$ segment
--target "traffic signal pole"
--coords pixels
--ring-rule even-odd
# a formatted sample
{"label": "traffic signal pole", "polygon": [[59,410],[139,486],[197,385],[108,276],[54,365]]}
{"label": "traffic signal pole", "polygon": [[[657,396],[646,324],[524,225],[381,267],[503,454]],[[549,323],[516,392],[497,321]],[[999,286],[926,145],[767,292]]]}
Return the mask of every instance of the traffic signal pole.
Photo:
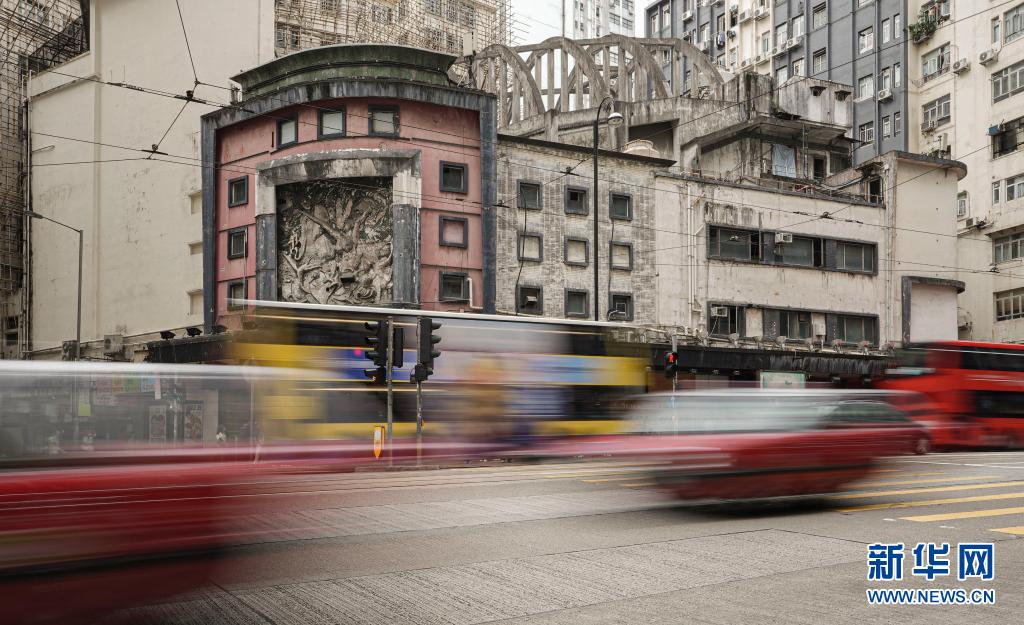
{"label": "traffic signal pole", "polygon": [[392,462],[393,456],[393,370],[392,370],[394,359],[394,332],[390,330],[394,327],[394,318],[389,315],[387,323],[387,344],[386,353],[387,357],[385,375],[386,373],[387,397],[387,434],[389,466]]}

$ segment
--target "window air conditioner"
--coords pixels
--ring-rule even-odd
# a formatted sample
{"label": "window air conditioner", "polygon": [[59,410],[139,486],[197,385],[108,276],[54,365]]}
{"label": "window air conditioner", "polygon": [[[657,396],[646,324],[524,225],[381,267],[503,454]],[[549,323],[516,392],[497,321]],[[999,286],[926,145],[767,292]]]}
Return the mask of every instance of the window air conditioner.
{"label": "window air conditioner", "polygon": [[775,244],[788,244],[793,242],[793,234],[786,232],[776,232],[775,235]]}
{"label": "window air conditioner", "polygon": [[958,74],[965,72],[969,69],[969,61],[965,58],[964,58],[957,61],[953,64],[952,71]]}
{"label": "window air conditioner", "polygon": [[982,52],[979,56],[979,64],[986,65],[995,62],[998,58],[998,50],[993,49],[989,49]]}
{"label": "window air conditioner", "polygon": [[722,306],[711,306],[711,317],[728,317],[728,307]]}
{"label": "window air conditioner", "polygon": [[887,101],[892,100],[892,93],[890,89],[880,89],[877,93],[877,97],[878,101],[883,102]]}

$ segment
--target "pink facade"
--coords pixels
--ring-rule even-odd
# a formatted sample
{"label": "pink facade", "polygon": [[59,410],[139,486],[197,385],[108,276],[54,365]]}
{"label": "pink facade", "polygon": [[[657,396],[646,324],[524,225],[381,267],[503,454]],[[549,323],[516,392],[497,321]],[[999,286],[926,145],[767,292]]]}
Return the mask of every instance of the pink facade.
{"label": "pink facade", "polygon": [[[475,110],[408,100],[372,98],[348,98],[333,100],[319,100],[275,110],[217,129],[216,134],[215,218],[214,273],[217,323],[233,328],[239,326],[238,314],[228,306],[229,288],[242,282],[248,298],[256,298],[256,216],[261,204],[260,194],[274,192],[260,182],[261,171],[288,157],[340,151],[336,158],[359,159],[355,154],[417,151],[419,166],[412,179],[419,184],[394,186],[393,203],[419,206],[419,303],[424,309],[468,310],[471,303],[478,308],[483,300],[483,276],[480,113]],[[439,284],[441,273],[464,274],[472,286],[470,301],[441,301]],[[371,107],[395,107],[398,112],[398,136],[370,136],[369,121]],[[442,162],[465,166],[465,192],[440,190]],[[322,112],[344,110],[344,136],[321,136],[320,117]],[[279,120],[296,119],[297,141],[283,147],[278,146]],[[229,235],[245,228],[245,256],[230,258]],[[246,180],[245,194],[235,193],[235,205],[231,205],[230,184],[241,177]],[[447,241],[442,242],[442,221],[446,225]],[[457,236],[464,227],[464,247]],[[319,179],[314,171],[304,182]],[[329,134],[336,124],[330,124],[323,134]]]}

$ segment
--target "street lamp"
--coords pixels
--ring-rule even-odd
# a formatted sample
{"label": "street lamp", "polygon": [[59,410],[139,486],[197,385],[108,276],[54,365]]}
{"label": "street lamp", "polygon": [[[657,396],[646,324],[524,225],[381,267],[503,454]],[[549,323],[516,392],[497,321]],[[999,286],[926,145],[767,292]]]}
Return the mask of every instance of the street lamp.
{"label": "street lamp", "polygon": [[41,219],[52,223],[70,230],[76,232],[78,236],[78,269],[76,326],[75,345],[75,352],[74,356],[76,361],[80,359],[81,351],[81,347],[80,343],[81,337],[82,307],[82,273],[83,251],[83,230],[76,228],[33,211],[23,211],[23,214],[34,219]]}
{"label": "street lamp", "polygon": [[[597,107],[596,117],[593,126],[593,208],[594,230],[593,244],[594,248],[594,321],[600,321],[599,286],[599,224],[598,215],[599,211],[598,192],[598,167],[599,145],[599,128],[601,120],[601,112],[606,102],[612,105],[613,101],[611,96],[606,96]],[[621,126],[624,120],[622,114],[612,110],[605,120],[606,124],[613,129]]]}

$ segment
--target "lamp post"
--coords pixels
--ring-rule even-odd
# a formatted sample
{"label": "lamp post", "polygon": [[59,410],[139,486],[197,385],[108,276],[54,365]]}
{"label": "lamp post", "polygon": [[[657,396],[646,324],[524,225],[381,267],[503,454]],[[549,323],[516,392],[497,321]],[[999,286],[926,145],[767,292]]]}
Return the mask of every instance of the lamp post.
{"label": "lamp post", "polygon": [[78,263],[77,286],[76,323],[75,346],[74,360],[80,360],[81,350],[80,342],[81,338],[82,308],[82,276],[83,254],[83,230],[76,228],[33,211],[23,211],[23,214],[34,219],[41,219],[52,223],[70,230],[76,232],[78,236]]}
{"label": "lamp post", "polygon": [[[599,154],[599,129],[602,111],[606,102],[610,104],[613,102],[611,96],[606,96],[601,102],[597,108],[596,116],[593,125],[593,209],[594,231],[593,243],[594,249],[594,321],[600,321],[599,288],[599,265],[598,261],[599,249],[599,222],[598,218],[599,208],[598,192]],[[609,127],[616,128],[623,124],[623,116],[619,113],[612,110],[605,120]]]}

